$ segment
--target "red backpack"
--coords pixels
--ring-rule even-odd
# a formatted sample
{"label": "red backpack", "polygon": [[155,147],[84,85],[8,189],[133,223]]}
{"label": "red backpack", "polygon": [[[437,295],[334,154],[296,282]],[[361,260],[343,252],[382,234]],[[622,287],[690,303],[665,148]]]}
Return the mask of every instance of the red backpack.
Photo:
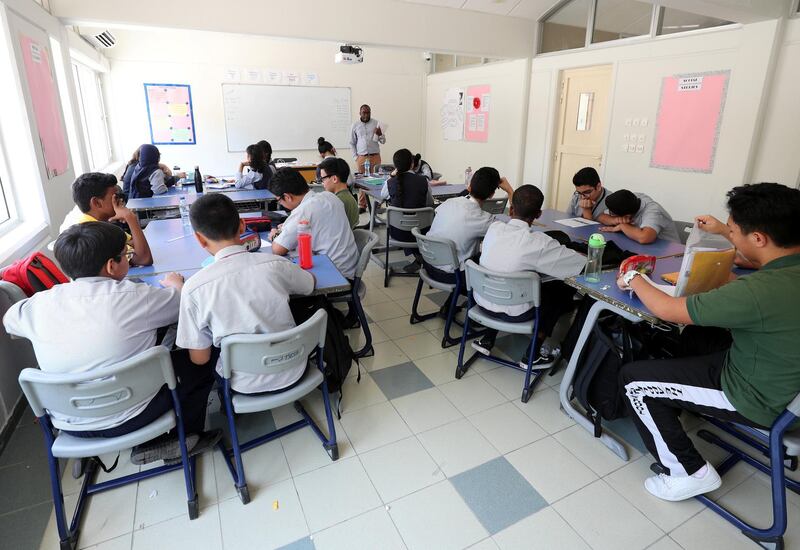
{"label": "red backpack", "polygon": [[13,263],[3,270],[1,276],[2,280],[15,284],[29,297],[36,292],[49,289],[58,284],[70,281],[50,259],[40,252],[35,252],[29,256]]}

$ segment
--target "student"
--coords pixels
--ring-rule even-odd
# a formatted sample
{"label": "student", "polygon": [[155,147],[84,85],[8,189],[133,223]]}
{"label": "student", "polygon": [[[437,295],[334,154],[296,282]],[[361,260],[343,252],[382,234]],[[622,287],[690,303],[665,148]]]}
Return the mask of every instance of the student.
{"label": "student", "polygon": [[607,214],[618,219],[611,220],[612,225],[604,226],[599,229],[605,232],[622,232],[628,237],[642,244],[649,244],[660,238],[676,242],[680,242],[673,220],[663,207],[648,196],[642,193],[636,193],[626,190],[620,190],[610,194],[606,198]]}
{"label": "student", "polygon": [[272,159],[272,155],[273,151],[270,143],[266,140],[262,140],[256,143],[261,149],[264,155],[264,159],[266,164],[273,166],[276,164]]}
{"label": "student", "polygon": [[265,170],[262,174],[262,179],[254,184],[255,189],[268,189],[270,180],[277,170],[275,163],[272,159],[272,148],[269,142],[265,140],[260,140],[256,145],[261,148],[265,165],[269,167],[269,170]]}
{"label": "student", "polygon": [[[235,188],[240,189],[253,189],[257,183],[263,179],[263,174],[272,169],[265,161],[265,155],[261,147],[256,144],[251,144],[246,148],[247,160],[240,163],[236,175]],[[251,168],[245,175],[244,171],[245,166]]]}
{"label": "student", "polygon": [[322,184],[327,192],[335,194],[342,202],[351,228],[355,228],[358,224],[359,220],[359,211],[357,203],[346,182],[351,170],[345,160],[334,157],[328,157],[319,164],[317,168],[319,175],[318,182]]}
{"label": "student", "polygon": [[660,291],[636,272],[625,273],[617,280],[620,288],[633,291],[657,317],[669,322],[730,330],[730,344],[724,349],[700,349],[695,356],[664,360],[637,361],[623,366],[620,376],[632,418],[648,449],[665,472],[644,481],[646,490],[657,497],[671,501],[682,500],[717,489],[722,482],[714,467],[700,455],[680,423],[679,414],[684,409],[747,425],[767,429],[800,391],[800,292],[800,236],[795,228],[800,215],[800,191],[773,182],[734,187],[727,195],[729,216],[727,225],[731,242],[746,256],[762,266],[759,271],[734,280],[715,290],[686,297],[672,297]]}
{"label": "student", "polygon": [[584,167],[574,174],[572,181],[576,188],[567,210],[571,216],[597,221],[605,225],[616,225],[624,220],[618,219],[605,213],[607,209],[606,198],[611,192],[604,187],[595,168],[591,167]]}
{"label": "student", "polygon": [[[164,174],[165,178],[165,182],[168,187],[175,185],[178,179],[187,177],[185,172],[180,172],[173,174],[170,168],[166,165],[162,163],[157,164]],[[123,182],[126,176],[130,177],[139,161],[140,149],[137,147],[127,164],[122,179]]]}
{"label": "student", "polygon": [[[157,345],[157,329],[177,322],[183,277],[175,273],[168,273],[161,282],[164,289],[126,280],[130,257],[123,229],[106,222],[87,222],[72,226],[60,235],[55,245],[55,257],[64,271],[73,281],[36,294],[11,306],[3,319],[7,332],[31,340],[41,370],[56,374],[85,373],[123,361]],[[208,395],[213,383],[211,364],[199,366],[191,364],[185,349],[171,352],[173,366],[179,381],[177,388],[187,434],[194,434],[186,440],[194,452],[211,449],[219,439],[220,432],[203,433]],[[54,427],[79,437],[116,437],[141,429],[172,409],[171,394],[165,386],[146,400],[118,413],[103,417],[70,417],[52,413]],[[138,464],[159,459],[173,460],[181,457],[176,435],[171,435],[134,449],[131,460]]]}
{"label": "student", "polygon": [[[523,185],[514,191],[510,209],[511,219],[508,223],[497,221],[490,226],[483,241],[480,265],[490,270],[505,273],[524,271],[534,271],[542,275],[562,279],[580,274],[586,264],[586,257],[565,247],[543,232],[531,232],[530,228],[534,220],[540,216],[544,198],[542,192],[533,185]],[[572,309],[574,289],[559,280],[541,284],[541,301],[539,309],[539,332],[536,336],[541,342],[550,335],[560,316]],[[532,304],[508,306],[494,304],[477,295],[474,299],[489,315],[503,321],[514,322],[530,321],[534,318],[535,310]],[[487,329],[486,334],[478,341],[473,341],[472,348],[488,356],[494,346],[497,330]],[[534,365],[551,362],[552,358],[546,352],[534,360]],[[527,368],[527,348],[519,366]]]}
{"label": "student", "polygon": [[[235,334],[268,334],[294,328],[295,324],[289,308],[290,295],[309,295],[315,287],[315,280],[312,274],[284,258],[270,254],[247,253],[239,238],[244,229],[244,225],[232,200],[222,193],[204,195],[191,206],[190,215],[196,238],[202,247],[215,256],[215,262],[196,273],[185,285],[182,293],[176,345],[187,350],[193,363],[200,365],[208,363],[224,337]],[[305,371],[305,364],[300,367],[274,374],[236,373],[230,383],[234,391],[247,394],[278,391],[290,387],[301,379]],[[216,363],[217,374],[223,373],[221,363]]]}
{"label": "student", "polygon": [[[337,157],[337,152],[334,146],[323,137],[319,137],[318,140],[318,151],[323,162],[326,158]],[[348,187],[352,188],[353,180],[354,182],[353,174],[348,165],[348,176],[346,182]],[[316,179],[320,181],[320,164],[318,164],[316,168]]]}
{"label": "student", "polygon": [[298,171],[287,167],[278,170],[272,180],[270,189],[282,207],[292,211],[280,229],[273,229],[270,236],[273,254],[286,255],[297,248],[297,234],[299,222],[305,220],[309,221],[313,253],[327,255],[346,279],[353,280],[359,254],[342,201],[331,193],[324,191],[316,193],[311,192],[306,181]]}
{"label": "student", "polygon": [[429,181],[433,180],[433,173],[432,169],[428,163],[422,159],[421,155],[422,154],[418,153],[413,156],[413,164],[412,169],[414,173],[425,177]]}
{"label": "student", "polygon": [[147,198],[167,192],[167,179],[164,172],[160,168],[160,151],[152,144],[142,144],[139,149],[139,158],[137,164],[132,168],[127,170],[123,177],[123,191],[128,198]]}
{"label": "student", "polygon": [[131,264],[140,266],[153,264],[153,258],[146,238],[141,228],[136,214],[126,207],[121,197],[116,177],[111,174],[93,172],[83,174],[76,179],[72,186],[72,196],[76,207],[68,213],[58,232],[62,233],[75,224],[97,221],[120,221],[127,224],[130,234],[126,234],[128,243],[132,250]]}
{"label": "student", "polygon": [[[482,167],[473,174],[468,189],[469,195],[450,199],[441,204],[436,210],[433,223],[427,235],[447,239],[455,243],[462,276],[465,261],[476,256],[479,244],[489,227],[495,220],[494,216],[482,210],[483,201],[491,199],[498,187],[507,193],[510,202],[513,197],[513,189],[505,177],[501,178],[498,171],[491,167]],[[426,271],[435,279],[448,284],[455,284],[452,268],[440,269],[426,265]]]}

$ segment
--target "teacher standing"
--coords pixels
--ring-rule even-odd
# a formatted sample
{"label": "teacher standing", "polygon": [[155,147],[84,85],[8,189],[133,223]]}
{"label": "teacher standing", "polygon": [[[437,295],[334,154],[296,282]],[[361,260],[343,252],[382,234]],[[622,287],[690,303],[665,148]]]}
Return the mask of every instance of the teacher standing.
{"label": "teacher standing", "polygon": [[[360,119],[352,124],[350,135],[350,143],[353,155],[356,162],[356,172],[363,173],[365,161],[369,160],[372,171],[381,163],[380,145],[385,143],[386,139],[377,120],[371,118],[371,107],[365,104],[360,107],[359,113]],[[362,191],[359,195],[359,207],[366,208],[366,195]]]}

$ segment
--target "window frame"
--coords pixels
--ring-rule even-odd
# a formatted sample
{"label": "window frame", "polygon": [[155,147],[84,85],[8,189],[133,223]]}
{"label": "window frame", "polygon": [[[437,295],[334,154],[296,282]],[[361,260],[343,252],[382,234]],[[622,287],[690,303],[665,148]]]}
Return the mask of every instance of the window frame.
{"label": "window frame", "polygon": [[[70,55],[70,68],[73,74],[74,89],[78,108],[78,114],[81,120],[81,139],[83,140],[87,158],[89,171],[100,171],[113,161],[113,151],[111,145],[111,140],[101,75],[100,71],[90,66],[74,56]],[[91,71],[99,104],[98,108],[103,123],[104,131],[103,139],[107,153],[106,157],[99,165],[95,165],[95,154],[90,133],[90,126],[87,116],[84,89],[79,72],[81,70]]]}

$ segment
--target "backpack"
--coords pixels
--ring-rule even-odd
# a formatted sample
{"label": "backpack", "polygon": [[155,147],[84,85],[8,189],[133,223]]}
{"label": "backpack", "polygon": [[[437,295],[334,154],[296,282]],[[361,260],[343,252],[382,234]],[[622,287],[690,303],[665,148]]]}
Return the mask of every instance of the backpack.
{"label": "backpack", "polygon": [[69,280],[61,271],[51,259],[39,252],[35,252],[29,256],[13,263],[3,270],[1,278],[5,281],[12,283],[21,288],[29,298],[36,292],[49,289],[58,284],[70,282]]}

